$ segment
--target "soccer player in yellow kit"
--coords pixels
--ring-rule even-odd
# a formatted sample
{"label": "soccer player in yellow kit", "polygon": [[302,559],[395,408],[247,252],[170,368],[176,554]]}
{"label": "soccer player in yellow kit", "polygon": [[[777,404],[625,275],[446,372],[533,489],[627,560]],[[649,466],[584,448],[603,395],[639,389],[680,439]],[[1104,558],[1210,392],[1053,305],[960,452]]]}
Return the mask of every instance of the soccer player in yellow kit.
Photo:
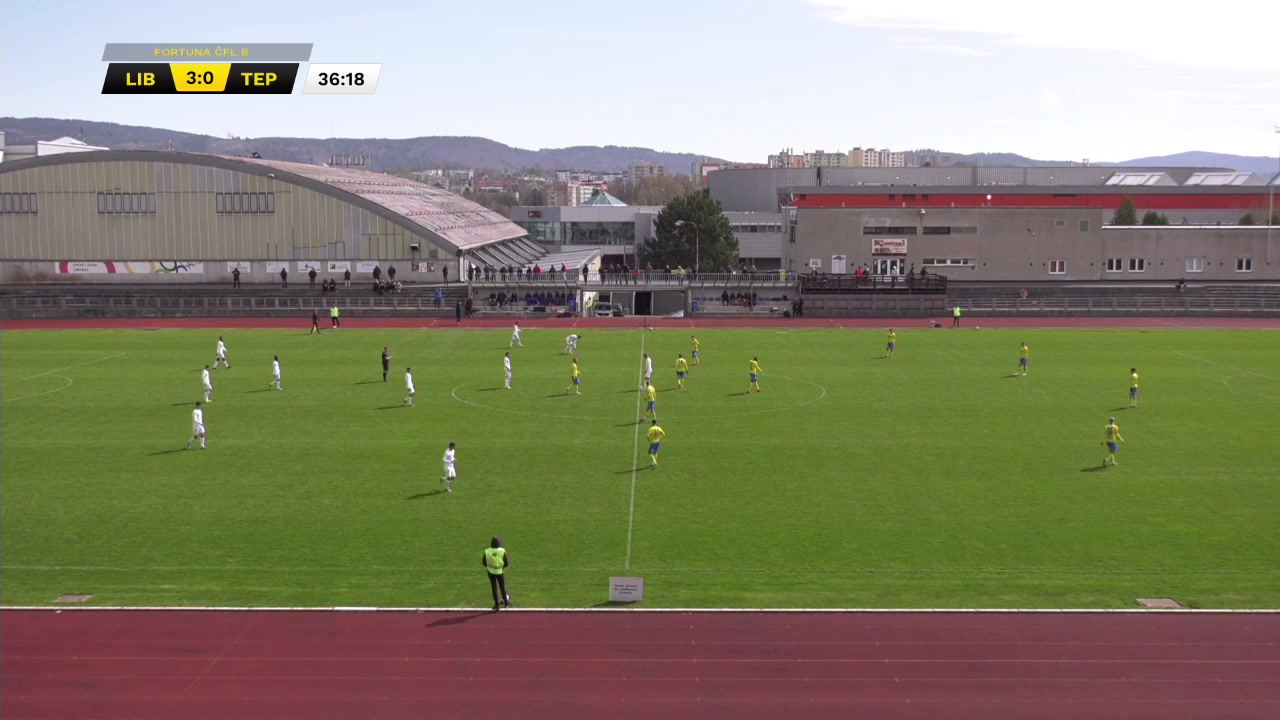
{"label": "soccer player in yellow kit", "polygon": [[758,361],[758,357],[754,357],[750,364],[750,382],[747,394],[751,394],[754,388],[754,392],[762,392],[758,379],[761,369],[760,365]]}
{"label": "soccer player in yellow kit", "polygon": [[695,366],[700,366],[700,341],[694,336],[692,336],[692,355]]}
{"label": "soccer player in yellow kit", "polygon": [[647,436],[649,443],[649,453],[651,460],[651,468],[656,468],[658,464],[657,456],[660,448],[660,441],[664,439],[666,434],[662,428],[658,426],[655,418],[647,432]]}
{"label": "soccer player in yellow kit", "polygon": [[885,358],[892,358],[896,348],[896,333],[893,328],[890,328],[888,332]]}
{"label": "soccer player in yellow kit", "polygon": [[580,390],[578,389],[580,385],[580,371],[577,359],[575,357],[572,361],[571,372],[571,386],[566,389],[566,394],[568,394],[570,389],[574,389],[577,394],[581,394]]}
{"label": "soccer player in yellow kit", "polygon": [[1027,375],[1029,360],[1029,348],[1026,342],[1022,342],[1020,350],[1019,368],[1018,372],[1023,376]]}
{"label": "soccer player in yellow kit", "polygon": [[1130,399],[1130,408],[1134,408],[1138,407],[1139,386],[1139,375],[1136,368],[1131,368]]}
{"label": "soccer player in yellow kit", "polygon": [[1117,465],[1116,455],[1118,448],[1118,443],[1124,441],[1120,434],[1120,432],[1114,417],[1110,417],[1108,425],[1104,429],[1104,442],[1107,446],[1109,451],[1108,457],[1104,459],[1104,468],[1108,465]]}
{"label": "soccer player in yellow kit", "polygon": [[656,422],[656,390],[650,381],[645,390],[647,402],[646,413]]}
{"label": "soccer player in yellow kit", "polygon": [[685,387],[685,383],[688,370],[688,365],[687,361],[682,354],[679,354],[675,366],[677,377],[678,389],[683,390]]}

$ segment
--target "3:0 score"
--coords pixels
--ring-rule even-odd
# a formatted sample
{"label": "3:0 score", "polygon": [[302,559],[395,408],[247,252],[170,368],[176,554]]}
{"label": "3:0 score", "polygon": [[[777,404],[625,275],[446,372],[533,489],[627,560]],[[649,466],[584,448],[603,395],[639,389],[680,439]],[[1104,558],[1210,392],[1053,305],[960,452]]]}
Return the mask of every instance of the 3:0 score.
{"label": "3:0 score", "polygon": [[380,74],[381,64],[325,64],[311,63],[308,69],[308,76],[304,88],[304,94],[371,94],[375,92]]}

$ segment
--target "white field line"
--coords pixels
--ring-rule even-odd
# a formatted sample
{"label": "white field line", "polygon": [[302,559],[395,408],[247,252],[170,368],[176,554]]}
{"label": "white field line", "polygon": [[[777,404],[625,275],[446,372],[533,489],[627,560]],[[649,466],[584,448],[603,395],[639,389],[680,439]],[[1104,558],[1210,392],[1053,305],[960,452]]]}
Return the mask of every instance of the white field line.
{"label": "white field line", "polygon": [[69,366],[58,368],[9,382],[3,383],[4,387],[15,384],[58,373],[67,370],[120,357],[128,353],[126,351],[74,364]]}
{"label": "white field line", "polygon": [[1252,375],[1277,382],[1280,382],[1280,378],[1253,371],[1232,366],[1198,357],[1178,351],[1173,351],[1173,354],[1200,362],[1213,365],[1239,373]]}
{"label": "white field line", "polygon": [[[629,571],[632,553],[637,477],[639,458],[639,436],[642,416],[641,409],[642,393],[637,390],[636,409],[636,425],[634,435],[633,460],[633,467],[631,475],[631,481],[626,553],[624,568]],[[647,334],[642,332],[641,339],[639,380],[644,381],[644,353]]]}
{"label": "white field line", "polygon": [[[1175,609],[1153,608],[1102,609],[932,608],[684,608],[616,607],[594,608],[521,608],[510,608],[513,612],[540,613],[593,613],[602,612],[692,614],[734,613],[739,614],[770,613],[806,614],[990,614],[1046,615],[1059,614],[1162,614],[1259,615],[1280,614],[1280,609]],[[395,613],[460,612],[490,612],[488,607],[260,607],[234,606],[170,606],[0,605],[4,611],[49,611],[110,612],[114,611],[195,612],[372,612]]]}
{"label": "white field line", "polygon": [[0,399],[0,403],[7,403],[15,401],[25,400],[65,391],[73,385],[73,380],[65,376],[56,374],[51,377],[58,377],[65,381],[65,384],[57,388],[32,394],[13,397],[6,396]]}

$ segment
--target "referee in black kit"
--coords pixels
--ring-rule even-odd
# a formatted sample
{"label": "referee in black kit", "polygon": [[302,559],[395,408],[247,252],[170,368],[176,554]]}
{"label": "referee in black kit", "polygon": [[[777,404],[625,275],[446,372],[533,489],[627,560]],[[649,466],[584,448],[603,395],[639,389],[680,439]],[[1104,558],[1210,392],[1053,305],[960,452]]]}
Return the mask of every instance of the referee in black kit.
{"label": "referee in black kit", "polygon": [[388,375],[390,363],[392,357],[389,351],[389,347],[384,346],[381,356],[382,370],[384,383],[388,382]]}
{"label": "referee in black kit", "polygon": [[491,539],[491,547],[485,550],[482,561],[487,572],[491,587],[494,603],[493,611],[500,611],[500,606],[511,607],[510,597],[507,593],[505,585],[505,568],[509,566],[509,557],[499,537],[495,536]]}

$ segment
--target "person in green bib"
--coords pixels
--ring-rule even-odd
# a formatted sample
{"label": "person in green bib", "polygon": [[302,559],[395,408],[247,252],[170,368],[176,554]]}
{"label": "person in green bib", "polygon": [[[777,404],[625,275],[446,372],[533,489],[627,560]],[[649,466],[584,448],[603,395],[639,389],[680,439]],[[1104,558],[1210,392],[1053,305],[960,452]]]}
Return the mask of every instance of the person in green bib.
{"label": "person in green bib", "polygon": [[339,309],[335,304],[331,309],[331,327],[336,329],[336,328],[340,327]]}
{"label": "person in green bib", "polygon": [[960,327],[961,323],[961,309],[958,305],[953,308],[953,327]]}
{"label": "person in green bib", "polygon": [[491,541],[491,546],[484,551],[483,564],[487,572],[491,587],[494,603],[493,611],[498,612],[501,606],[511,607],[510,597],[507,593],[505,585],[505,568],[509,566],[509,557],[499,537],[494,536]]}

